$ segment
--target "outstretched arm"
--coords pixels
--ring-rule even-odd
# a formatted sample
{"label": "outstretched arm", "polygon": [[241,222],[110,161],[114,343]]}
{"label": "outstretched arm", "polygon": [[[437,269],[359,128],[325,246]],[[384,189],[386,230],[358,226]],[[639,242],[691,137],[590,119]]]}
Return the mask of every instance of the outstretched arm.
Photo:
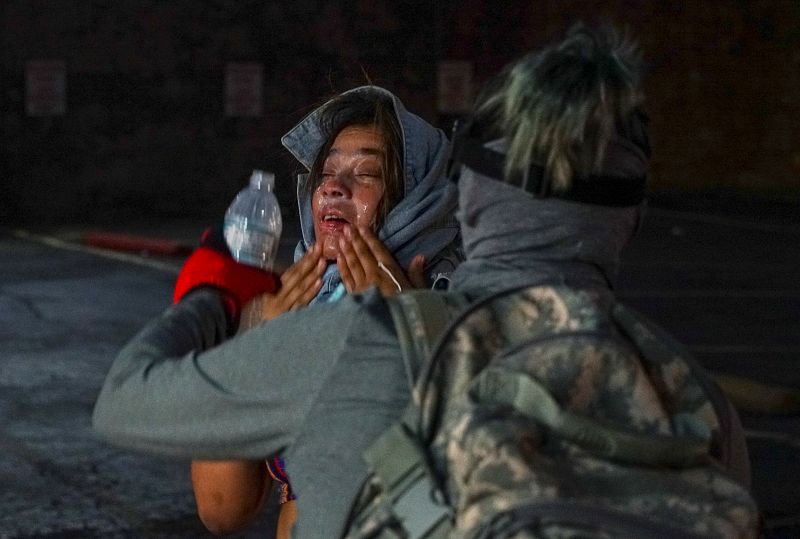
{"label": "outstretched arm", "polygon": [[212,289],[200,289],[191,293],[146,326],[118,355],[110,369],[94,409],[93,423],[96,430],[115,444],[153,453],[203,459],[257,459],[280,453],[292,442],[319,390],[342,350],[357,305],[350,300],[289,313],[223,343],[229,325],[219,292]]}

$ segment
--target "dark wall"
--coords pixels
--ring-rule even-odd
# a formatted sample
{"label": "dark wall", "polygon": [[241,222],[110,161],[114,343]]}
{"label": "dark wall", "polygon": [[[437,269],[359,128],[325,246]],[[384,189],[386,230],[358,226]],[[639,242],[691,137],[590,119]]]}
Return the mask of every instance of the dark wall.
{"label": "dark wall", "polygon": [[[292,211],[294,163],[278,142],[281,135],[328,95],[371,80],[399,94],[408,107],[434,123],[447,123],[436,112],[436,62],[441,58],[473,61],[477,83],[520,54],[560,35],[573,21],[610,22],[629,29],[642,45],[651,70],[646,86],[653,125],[653,188],[724,189],[793,196],[800,190],[800,58],[800,3],[793,1],[611,1],[603,2],[454,0],[403,2],[387,0],[295,0],[288,2],[233,0],[4,0],[0,5],[2,76],[0,80],[2,183],[2,221],[33,217],[55,220],[104,219],[116,216],[204,214],[219,215],[255,166],[278,172],[278,194],[287,211]],[[67,66],[67,110],[65,116],[34,118],[25,116],[24,71],[26,60],[63,59]],[[259,118],[226,118],[223,113],[223,69],[228,61],[255,61],[264,63],[264,112]]]}
{"label": "dark wall", "polygon": [[476,61],[480,78],[489,75],[493,69],[529,49],[555,38],[578,19],[591,23],[609,22],[628,31],[641,45],[650,70],[645,84],[654,150],[652,187],[700,190],[720,189],[760,194],[796,197],[800,190],[800,54],[800,2],[793,0],[702,0],[513,1],[464,0],[456,19],[445,53]]}

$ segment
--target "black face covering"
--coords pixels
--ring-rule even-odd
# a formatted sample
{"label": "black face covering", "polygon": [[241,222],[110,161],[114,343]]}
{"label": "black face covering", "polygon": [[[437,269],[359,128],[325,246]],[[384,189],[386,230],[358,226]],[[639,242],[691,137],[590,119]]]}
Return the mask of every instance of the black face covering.
{"label": "black face covering", "polygon": [[638,109],[629,118],[628,125],[622,126],[612,138],[607,148],[601,174],[573,178],[570,187],[565,191],[555,193],[551,191],[545,168],[534,163],[522,174],[507,178],[504,168],[505,155],[486,144],[486,128],[470,118],[461,126],[454,126],[452,155],[448,167],[450,179],[457,182],[462,165],[489,178],[521,188],[536,198],[556,198],[589,204],[614,207],[626,207],[640,204],[644,199],[650,148],[647,132],[648,117]]}

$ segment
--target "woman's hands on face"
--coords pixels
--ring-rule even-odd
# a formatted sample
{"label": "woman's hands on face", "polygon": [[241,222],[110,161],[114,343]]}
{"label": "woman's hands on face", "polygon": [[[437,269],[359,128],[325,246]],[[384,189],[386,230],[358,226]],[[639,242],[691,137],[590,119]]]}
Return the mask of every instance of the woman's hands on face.
{"label": "woman's hands on face", "polygon": [[288,268],[280,277],[281,287],[277,294],[267,297],[262,308],[263,320],[270,320],[285,312],[298,309],[307,305],[317,295],[322,285],[322,276],[326,267],[326,262],[322,255],[321,245],[314,243],[300,260]]}
{"label": "woman's hands on face", "polygon": [[[339,239],[340,246],[337,263],[342,281],[348,293],[362,292],[372,286],[377,286],[385,297],[399,293],[398,284],[402,289],[427,287],[424,273],[425,257],[419,254],[413,258],[406,273],[397,263],[393,256],[369,228],[356,228],[348,225],[345,231],[345,237]],[[322,254],[322,246],[318,242],[309,248],[303,258],[288,268],[281,276],[281,289],[275,294],[262,294],[243,308],[239,331],[244,331],[264,321],[268,321],[290,310],[296,310],[307,305],[317,295],[322,285],[322,279],[327,263]],[[381,268],[380,261],[386,269]]]}
{"label": "woman's hands on face", "polygon": [[280,277],[281,287],[276,294],[264,294],[256,298],[243,309],[240,325],[240,331],[244,331],[264,321],[270,320],[290,310],[296,310],[307,305],[314,298],[321,288],[322,284],[322,276],[326,267],[326,261],[322,256],[322,250],[321,245],[315,244],[310,247],[302,258],[287,269]]}
{"label": "woman's hands on face", "polygon": [[347,224],[344,237],[339,239],[339,253],[337,257],[337,264],[341,278],[348,293],[362,292],[371,286],[377,286],[384,298],[398,293],[401,289],[426,287],[424,274],[425,256],[416,255],[410,264],[407,273],[399,266],[391,253],[375,235],[372,231],[365,227],[356,228]]}

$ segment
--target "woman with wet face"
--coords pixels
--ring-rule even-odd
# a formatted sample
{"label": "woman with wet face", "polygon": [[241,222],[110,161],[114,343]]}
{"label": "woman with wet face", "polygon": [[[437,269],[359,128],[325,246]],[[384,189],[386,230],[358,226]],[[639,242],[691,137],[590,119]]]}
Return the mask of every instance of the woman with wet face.
{"label": "woman with wet face", "polygon": [[[375,285],[384,296],[409,288],[428,286],[446,277],[462,259],[457,225],[454,219],[455,191],[444,176],[449,144],[442,132],[407,111],[396,97],[382,88],[367,86],[344,93],[312,112],[282,139],[284,146],[310,171],[298,181],[299,211],[303,238],[296,250],[295,263],[282,274],[279,293],[261,296],[244,310],[241,323],[245,328],[313,303],[334,301],[347,293],[360,293]],[[193,461],[192,480],[200,518],[213,533],[225,533],[240,529],[255,519],[273,482],[281,489],[281,507],[277,537],[288,537],[295,515],[295,505],[282,458],[273,456],[264,461]]]}
{"label": "woman with wet face", "polygon": [[384,180],[382,159],[387,150],[383,134],[377,127],[368,125],[350,125],[341,130],[334,140],[323,162],[319,183],[312,197],[312,204],[317,242],[322,245],[322,256],[329,260],[336,260],[340,253],[340,244],[345,240],[342,236],[348,224],[372,229],[376,224],[380,204],[387,189]]}

